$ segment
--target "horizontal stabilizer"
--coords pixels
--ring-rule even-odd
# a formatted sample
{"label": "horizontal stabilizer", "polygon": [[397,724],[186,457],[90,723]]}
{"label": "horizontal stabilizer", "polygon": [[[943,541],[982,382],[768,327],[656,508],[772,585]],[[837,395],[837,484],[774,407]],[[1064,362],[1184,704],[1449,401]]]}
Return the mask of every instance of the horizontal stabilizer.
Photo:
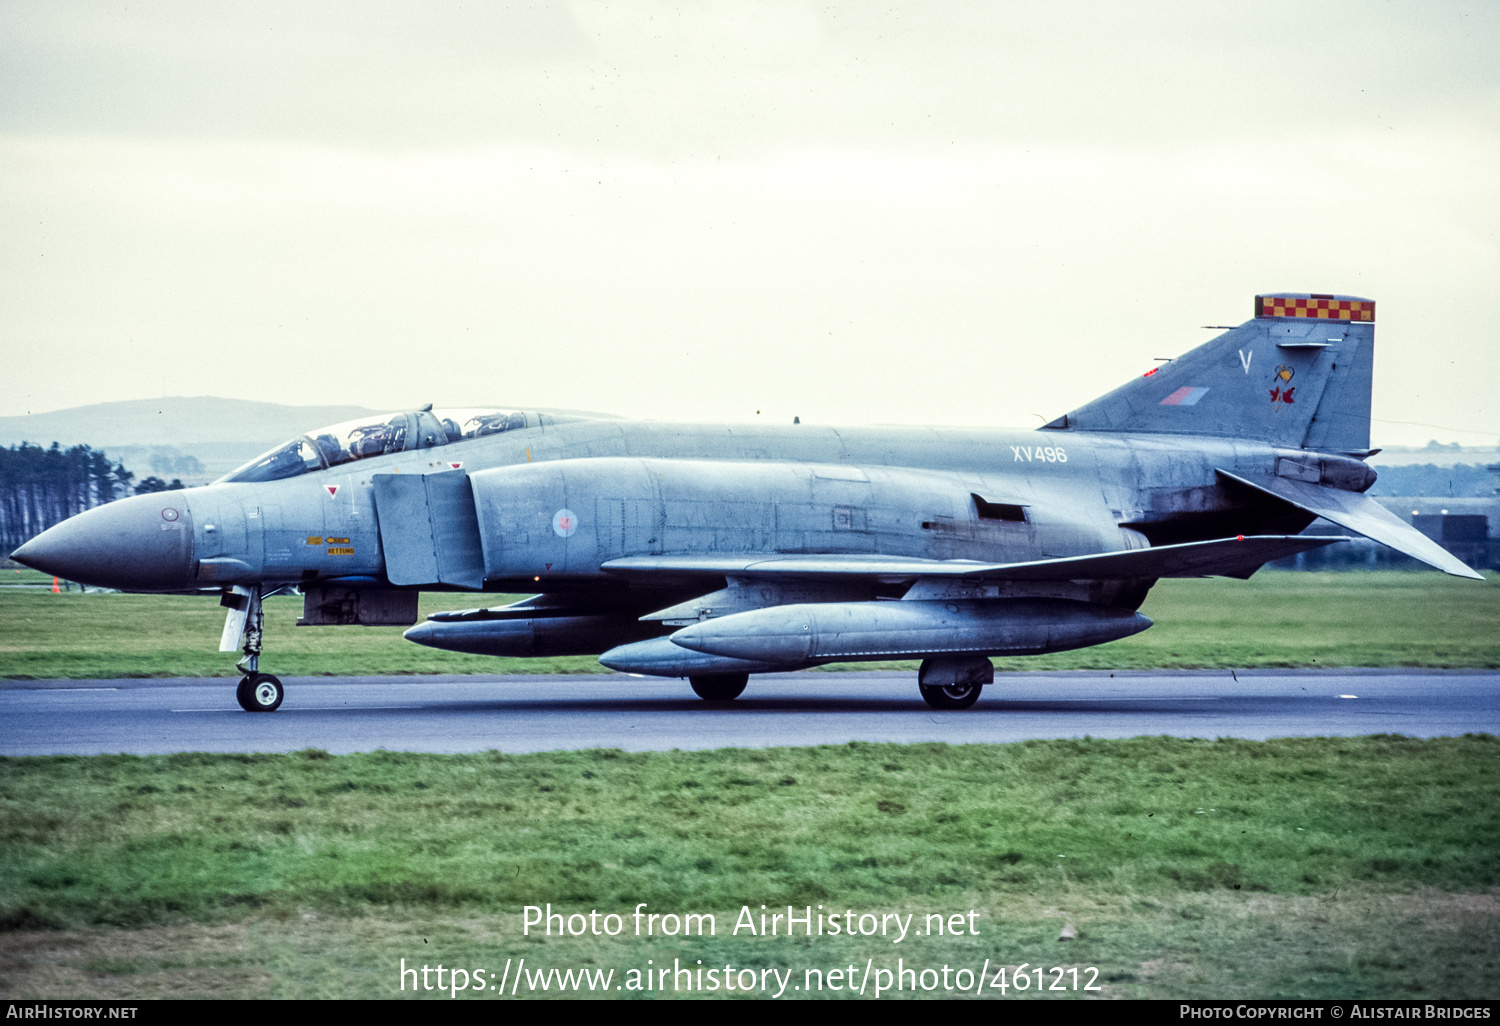
{"label": "horizontal stabilizer", "polygon": [[627,557],[606,562],[602,569],[626,577],[711,575],[813,577],[849,577],[897,581],[928,577],[955,577],[1018,580],[1127,579],[1216,575],[1247,577],[1266,562],[1348,538],[1300,535],[1229,538],[1091,555],[1006,564],[856,554],[834,555],[771,554],[760,556],[695,555]]}
{"label": "horizontal stabilizer", "polygon": [[1421,532],[1403,521],[1366,495],[1327,487],[1322,485],[1279,477],[1258,481],[1251,481],[1221,469],[1216,472],[1223,477],[1258,492],[1272,496],[1307,512],[1313,513],[1345,529],[1362,535],[1455,576],[1483,580],[1482,576]]}

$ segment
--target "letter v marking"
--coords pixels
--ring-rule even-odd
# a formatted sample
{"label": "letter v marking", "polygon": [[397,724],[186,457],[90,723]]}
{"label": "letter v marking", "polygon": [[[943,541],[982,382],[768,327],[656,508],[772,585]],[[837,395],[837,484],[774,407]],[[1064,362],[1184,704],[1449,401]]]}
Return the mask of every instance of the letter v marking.
{"label": "letter v marking", "polygon": [[1253,350],[1247,353],[1245,350],[1239,350],[1239,356],[1246,375],[1248,375],[1250,364],[1253,357]]}

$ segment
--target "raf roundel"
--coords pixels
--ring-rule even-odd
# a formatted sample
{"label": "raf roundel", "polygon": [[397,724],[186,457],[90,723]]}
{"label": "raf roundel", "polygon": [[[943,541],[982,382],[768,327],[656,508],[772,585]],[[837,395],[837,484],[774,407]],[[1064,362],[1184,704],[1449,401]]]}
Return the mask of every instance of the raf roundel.
{"label": "raf roundel", "polygon": [[567,538],[574,534],[578,527],[578,518],[570,509],[560,509],[553,515],[552,526],[554,533],[563,538]]}
{"label": "raf roundel", "polygon": [[170,522],[178,520],[179,514],[177,509],[168,507],[163,509],[161,513],[163,520]]}

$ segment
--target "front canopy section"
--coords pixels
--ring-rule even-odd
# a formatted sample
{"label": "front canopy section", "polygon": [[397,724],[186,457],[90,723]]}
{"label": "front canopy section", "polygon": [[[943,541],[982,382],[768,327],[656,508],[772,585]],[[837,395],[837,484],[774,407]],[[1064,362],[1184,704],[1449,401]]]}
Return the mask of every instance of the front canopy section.
{"label": "front canopy section", "polygon": [[318,429],[293,439],[248,462],[220,480],[224,482],[260,482],[278,480],[331,468],[368,458],[445,445],[537,425],[540,419],[536,414],[495,408],[469,408],[389,413],[352,420]]}

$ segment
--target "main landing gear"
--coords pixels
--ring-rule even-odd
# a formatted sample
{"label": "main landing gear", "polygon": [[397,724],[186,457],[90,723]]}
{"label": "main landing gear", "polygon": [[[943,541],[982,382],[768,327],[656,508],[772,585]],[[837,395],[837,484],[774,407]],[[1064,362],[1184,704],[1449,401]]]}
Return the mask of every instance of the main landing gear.
{"label": "main landing gear", "polygon": [[925,702],[934,709],[947,710],[960,710],[969,708],[977,702],[984,685],[993,683],[993,667],[988,658],[981,656],[961,656],[925,659],[919,669],[919,691]]}
{"label": "main landing gear", "polygon": [[967,709],[976,703],[982,690],[982,685],[975,684],[965,685],[943,685],[933,686],[919,685],[921,696],[928,705],[935,709],[948,710],[956,710]]}
{"label": "main landing gear", "polygon": [[693,691],[701,698],[710,702],[725,702],[733,700],[741,694],[747,685],[749,677],[747,672],[737,674],[719,674],[690,676],[689,681]]}
{"label": "main landing gear", "polygon": [[284,698],[284,687],[277,677],[259,672],[258,663],[262,648],[264,619],[261,587],[234,586],[222,596],[220,604],[229,608],[219,651],[233,652],[243,646],[243,656],[235,666],[244,674],[237,686],[236,697],[241,708],[248,712],[272,712],[279,708]]}

